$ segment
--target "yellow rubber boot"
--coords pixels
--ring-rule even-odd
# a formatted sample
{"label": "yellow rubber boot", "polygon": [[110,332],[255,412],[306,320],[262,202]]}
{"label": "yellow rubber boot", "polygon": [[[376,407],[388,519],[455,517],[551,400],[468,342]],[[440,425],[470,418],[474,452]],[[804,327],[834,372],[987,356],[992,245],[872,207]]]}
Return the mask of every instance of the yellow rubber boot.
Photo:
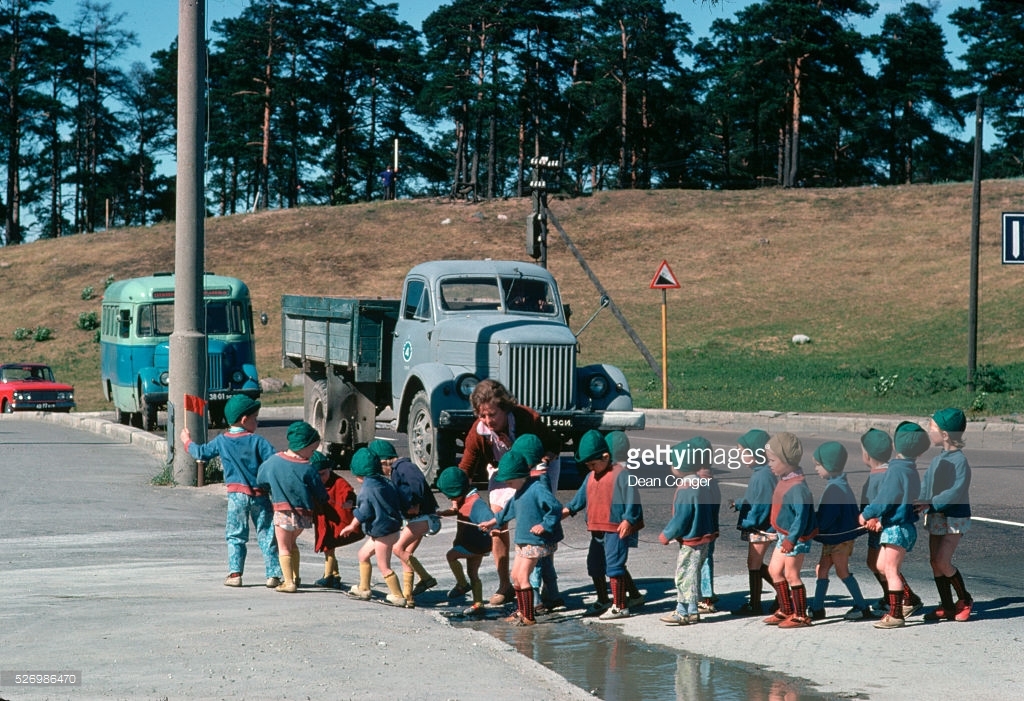
{"label": "yellow rubber boot", "polygon": [[477,604],[483,605],[482,582],[479,578],[476,578],[471,581],[472,593],[474,605]]}
{"label": "yellow rubber boot", "polygon": [[459,560],[454,559],[449,562],[452,573],[455,576],[457,588],[464,590],[468,589],[469,587],[463,567]]}
{"label": "yellow rubber boot", "polygon": [[275,590],[283,593],[294,593],[297,589],[294,579],[294,572],[292,568],[292,554],[279,553],[279,562],[282,570],[282,574],[284,581]]}
{"label": "yellow rubber boot", "polygon": [[359,584],[352,586],[349,590],[350,595],[361,600],[367,601],[371,599],[370,583],[371,581],[372,567],[370,562],[365,562],[359,561]]}
{"label": "yellow rubber boot", "polygon": [[300,553],[297,547],[291,553],[292,577],[296,590],[300,584]]}
{"label": "yellow rubber boot", "polygon": [[390,593],[386,597],[388,602],[395,606],[401,607],[405,607],[406,601],[403,595],[398,582],[398,575],[393,571],[384,577],[384,581],[388,588]]}
{"label": "yellow rubber boot", "polygon": [[337,577],[338,575],[338,563],[334,554],[325,554],[324,573],[324,578]]}
{"label": "yellow rubber boot", "polygon": [[405,600],[405,606],[408,608],[415,608],[415,603],[413,597],[413,591],[414,581],[416,574],[415,572],[403,572],[403,577],[402,594]]}

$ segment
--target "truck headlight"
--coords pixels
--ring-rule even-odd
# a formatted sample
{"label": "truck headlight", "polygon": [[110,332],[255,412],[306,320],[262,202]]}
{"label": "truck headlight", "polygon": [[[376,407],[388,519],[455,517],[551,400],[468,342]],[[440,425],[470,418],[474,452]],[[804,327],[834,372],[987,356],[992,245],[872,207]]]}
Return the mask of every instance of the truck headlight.
{"label": "truck headlight", "polygon": [[232,374],[232,379],[233,383],[237,384],[241,384],[244,382],[245,378],[244,374],[239,370],[235,370]]}
{"label": "truck headlight", "polygon": [[476,377],[468,373],[457,378],[456,383],[457,392],[462,398],[468,400],[480,380]]}
{"label": "truck headlight", "polygon": [[603,375],[594,375],[589,378],[587,385],[587,394],[593,398],[598,398],[602,397],[607,393],[609,386],[608,380]]}
{"label": "truck headlight", "polygon": [[160,373],[159,380],[158,380],[161,385],[167,386],[169,382],[169,372],[165,371]]}

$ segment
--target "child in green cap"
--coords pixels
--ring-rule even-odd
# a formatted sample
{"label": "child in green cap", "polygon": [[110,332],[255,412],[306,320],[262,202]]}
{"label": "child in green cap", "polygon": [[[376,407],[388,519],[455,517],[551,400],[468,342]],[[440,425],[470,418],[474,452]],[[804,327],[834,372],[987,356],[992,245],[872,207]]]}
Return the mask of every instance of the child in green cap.
{"label": "child in green cap", "polygon": [[844,616],[846,620],[861,620],[870,616],[870,610],[864,599],[857,580],[849,568],[849,560],[852,555],[855,539],[866,531],[858,524],[859,510],[855,495],[850,487],[844,470],[848,455],[846,448],[840,442],[830,441],[818,446],[813,455],[814,465],[818,476],[828,481],[819,498],[816,513],[816,518],[819,531],[815,539],[822,544],[822,551],[816,569],[816,583],[814,595],[809,605],[808,615],[815,621],[825,618],[824,601],[829,585],[829,572],[833,567],[853,599],[853,606]]}
{"label": "child in green cap", "polygon": [[[452,508],[443,514],[457,517],[456,533],[451,547],[446,554],[446,559],[456,579],[456,585],[448,593],[448,600],[461,600],[472,591],[473,604],[462,613],[468,616],[482,616],[485,610],[479,571],[484,556],[490,552],[492,545],[491,536],[480,529],[480,524],[493,519],[493,513],[487,503],[472,486],[466,473],[456,466],[445,469],[437,479],[438,490],[452,501]],[[466,559],[466,573],[460,563]]]}
{"label": "child in green cap", "polygon": [[[969,529],[971,518],[969,495],[971,480],[971,468],[962,451],[964,445],[963,434],[966,428],[966,417],[960,409],[948,408],[936,412],[929,421],[928,433],[932,444],[941,448],[942,452],[933,458],[922,480],[920,497],[915,503],[918,513],[924,515],[924,525],[929,534],[930,561],[936,586],[940,599],[940,606],[924,616],[925,620],[933,621],[952,620],[963,622],[969,620],[974,600],[967,590],[959,570],[951,561],[961,538]],[[958,599],[953,600],[954,588]]]}
{"label": "child in green cap", "polygon": [[930,442],[927,434],[916,422],[904,421],[897,426],[893,440],[896,457],[890,461],[877,495],[862,511],[858,521],[869,530],[879,533],[881,549],[878,559],[878,567],[885,576],[887,584],[888,612],[874,626],[881,629],[891,629],[905,626],[905,619],[920,609],[921,601],[911,590],[900,569],[905,557],[913,548],[917,538],[915,523],[918,519],[913,502],[920,491],[920,478],[917,472],[915,459],[929,448]]}

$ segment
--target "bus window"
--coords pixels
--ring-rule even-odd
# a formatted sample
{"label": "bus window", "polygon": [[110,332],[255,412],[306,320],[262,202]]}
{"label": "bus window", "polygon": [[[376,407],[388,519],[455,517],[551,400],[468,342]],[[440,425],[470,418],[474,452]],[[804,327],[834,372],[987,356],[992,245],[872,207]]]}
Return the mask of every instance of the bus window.
{"label": "bus window", "polygon": [[155,320],[154,335],[159,336],[169,336],[173,333],[174,327],[174,309],[173,304],[158,304],[153,307],[155,314]]}
{"label": "bus window", "polygon": [[226,305],[222,303],[208,303],[206,306],[206,332],[210,334],[226,334],[230,333],[227,310]]}

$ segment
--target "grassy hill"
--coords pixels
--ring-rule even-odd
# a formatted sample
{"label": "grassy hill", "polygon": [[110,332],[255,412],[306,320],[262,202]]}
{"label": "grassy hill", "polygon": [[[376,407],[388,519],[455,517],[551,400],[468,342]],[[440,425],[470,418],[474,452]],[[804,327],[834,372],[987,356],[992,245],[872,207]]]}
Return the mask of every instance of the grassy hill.
{"label": "grassy hill", "polygon": [[[667,293],[670,405],[676,408],[923,413],[950,402],[982,413],[1013,413],[1024,384],[1024,320],[1021,315],[1022,267],[1001,265],[1001,213],[1024,209],[1024,181],[986,181],[982,187],[978,360],[982,366],[976,393],[965,390],[971,184],[828,190],[602,192],[587,198],[550,201],[551,211],[659,362],[661,357],[661,295],[648,284],[664,258],[683,286]],[[417,262],[438,258],[481,257],[523,259],[528,199],[472,204],[428,200],[383,202],[244,214],[206,221],[206,269],[248,281],[257,315],[264,310],[272,321],[256,331],[260,374],[292,381],[280,362],[280,295],[286,293],[397,297],[405,271]],[[44,360],[75,386],[80,410],[107,409],[100,390],[98,352],[92,333],[75,327],[81,312],[98,311],[105,282],[174,268],[174,226],[162,225],[141,229],[121,229],[0,249],[0,360]],[[626,369],[639,406],[661,406],[660,383],[614,317],[605,309],[581,336],[582,362],[612,362]],[[573,310],[577,330],[599,306],[599,295],[552,225],[548,262]],[[15,340],[15,330],[51,328],[51,341]],[[296,390],[265,399],[271,402],[300,401]],[[813,340],[797,347],[789,340],[800,332]],[[89,286],[96,292],[92,299],[81,298]]]}

